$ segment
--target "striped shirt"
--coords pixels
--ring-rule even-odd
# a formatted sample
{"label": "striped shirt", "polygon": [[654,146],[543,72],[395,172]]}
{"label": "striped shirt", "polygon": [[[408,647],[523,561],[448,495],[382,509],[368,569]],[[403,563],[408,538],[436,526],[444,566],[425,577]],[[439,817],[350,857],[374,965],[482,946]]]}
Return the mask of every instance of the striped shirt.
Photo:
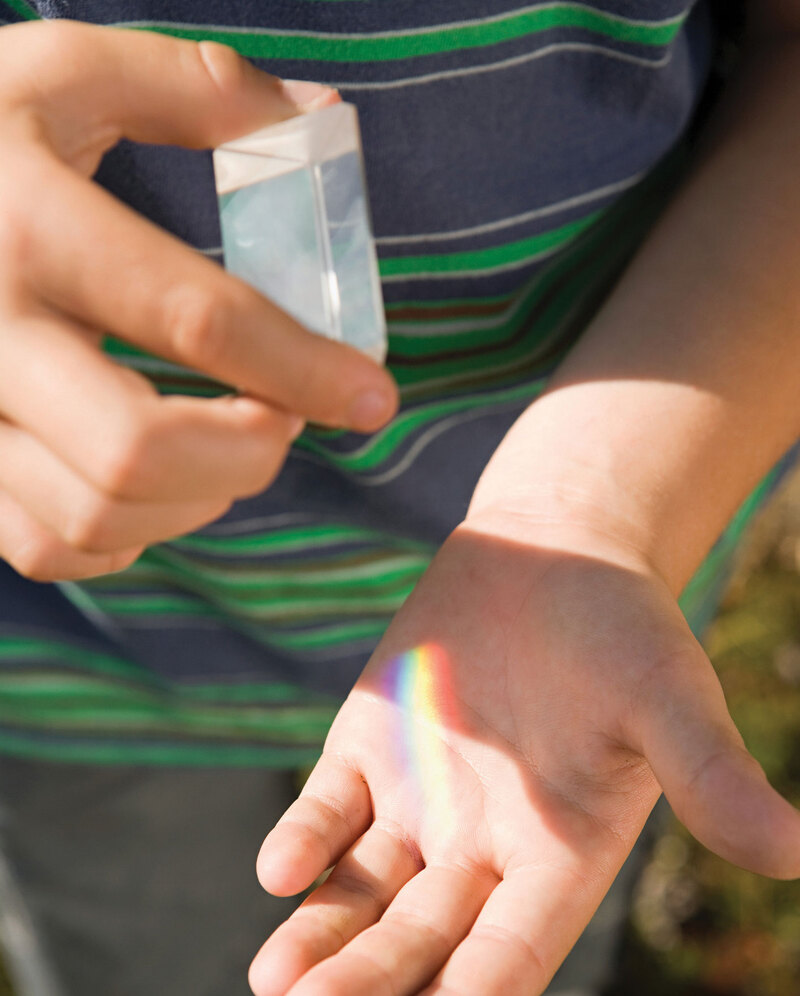
{"label": "striped shirt", "polygon": [[[237,503],[225,518],[190,536],[153,547],[123,573],[78,584],[34,585],[0,566],[0,752],[65,760],[286,765],[308,761],[317,752],[337,706],[440,543],[462,518],[481,469],[511,423],[534,398],[608,292],[669,193],[677,170],[670,152],[680,140],[706,80],[715,39],[705,3],[676,0],[517,3],[510,0],[42,0],[0,0],[0,20],[64,17],[226,43],[276,75],[328,82],[359,108],[390,337],[389,365],[401,388],[402,410],[390,425],[369,438],[311,427],[298,439],[277,482],[262,496]],[[123,200],[213,259],[222,259],[210,154],[122,143],[105,157],[96,179]],[[225,387],[112,339],[106,347],[121,362],[149,376],[161,391],[213,395]],[[698,621],[713,603],[719,565],[747,515],[745,509],[689,589],[685,605]]]}

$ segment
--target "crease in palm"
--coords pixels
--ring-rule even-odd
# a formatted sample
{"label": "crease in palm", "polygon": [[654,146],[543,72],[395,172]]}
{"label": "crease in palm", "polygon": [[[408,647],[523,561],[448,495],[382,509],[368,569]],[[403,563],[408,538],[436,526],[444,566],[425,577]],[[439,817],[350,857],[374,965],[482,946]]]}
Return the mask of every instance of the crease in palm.
{"label": "crease in palm", "polygon": [[[738,742],[714,674],[665,585],[626,551],[616,557],[549,549],[457,529],[400,613],[334,722],[324,753],[297,802],[266,840],[258,862],[261,883],[277,895],[305,890],[329,866],[334,870],[258,953],[250,973],[256,996],[332,996],[470,993],[531,995],[542,991],[590,918],[631,848],[662,788],[645,755],[650,750],[667,779],[670,800],[698,836],[729,817],[727,772],[680,792],[681,781],[692,762],[713,751],[746,766],[737,783],[765,829],[799,837],[796,812],[772,792]],[[726,856],[761,859],[743,837]],[[799,863],[800,843],[781,868],[790,874]]]}

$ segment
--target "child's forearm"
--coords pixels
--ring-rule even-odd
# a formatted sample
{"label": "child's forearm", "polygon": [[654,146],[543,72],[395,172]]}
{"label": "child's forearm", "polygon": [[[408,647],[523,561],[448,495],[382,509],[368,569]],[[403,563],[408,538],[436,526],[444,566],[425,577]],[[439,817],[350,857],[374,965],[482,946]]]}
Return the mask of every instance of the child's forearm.
{"label": "child's forearm", "polygon": [[490,462],[473,498],[469,518],[509,512],[536,520],[577,523],[610,534],[644,554],[678,593],[748,491],[800,434],[800,127],[800,38],[756,43],[718,116],[702,159],[611,297],[558,372],[549,390],[519,419]]}

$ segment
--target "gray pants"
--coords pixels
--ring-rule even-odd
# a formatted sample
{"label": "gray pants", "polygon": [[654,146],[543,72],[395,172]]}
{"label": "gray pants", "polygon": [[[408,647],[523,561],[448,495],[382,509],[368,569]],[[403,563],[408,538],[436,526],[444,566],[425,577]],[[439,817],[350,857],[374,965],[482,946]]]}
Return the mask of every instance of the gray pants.
{"label": "gray pants", "polygon": [[[209,770],[132,767],[95,767],[1,759],[0,770],[0,936],[18,996],[248,996],[247,965],[265,938],[293,909],[296,901],[276,899],[261,891],[255,877],[255,858],[261,841],[296,794],[292,773],[243,769]],[[608,979],[633,880],[635,865],[630,863],[551,987],[553,994],[595,994]]]}

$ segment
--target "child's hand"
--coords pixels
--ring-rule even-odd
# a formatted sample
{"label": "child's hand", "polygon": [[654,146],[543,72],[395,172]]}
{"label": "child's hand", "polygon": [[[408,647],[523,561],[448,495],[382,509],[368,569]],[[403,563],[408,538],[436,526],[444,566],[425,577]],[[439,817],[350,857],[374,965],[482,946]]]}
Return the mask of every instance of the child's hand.
{"label": "child's hand", "polygon": [[[5,27],[0,32],[0,554],[22,573],[37,579],[76,578],[118,569],[135,558],[143,545],[192,530],[222,514],[234,499],[259,492],[272,481],[304,419],[361,430],[374,430],[389,418],[395,406],[395,388],[387,374],[357,352],[306,332],[263,297],[113,199],[90,180],[103,154],[121,138],[204,148],[293,114],[306,102],[337,98],[313,85],[286,87],[221,46],[58,21]],[[236,386],[245,397],[210,400],[159,396],[142,377],[113,363],[98,349],[104,332]]]}
{"label": "child's hand", "polygon": [[746,868],[777,877],[800,876],[800,815],[769,786],[728,716],[719,682],[663,582],[632,549],[593,531],[482,516],[454,533],[395,621],[333,726],[324,753],[301,796],[266,840],[259,859],[259,878],[267,890],[283,896],[303,890],[331,864],[332,875],[268,941],[250,970],[256,996],[398,996],[409,993],[496,996],[532,996],[541,992],[605,894],[663,787],[677,814],[706,846]]}
{"label": "child's hand", "polygon": [[714,672],[679,612],[673,595],[681,590],[736,509],[798,434],[797,295],[800,144],[793,125],[800,96],[800,43],[786,4],[772,4],[764,37],[751,39],[745,64],[702,160],[541,397],[520,417],[497,449],[477,486],[466,524],[454,532],[399,615],[339,715],[302,797],[268,838],[260,858],[260,880],[273,893],[288,894],[304,889],[330,864],[334,873],[270,940],[254,962],[251,980],[257,996],[398,996],[419,991],[456,996],[532,996],[541,991],[595,909],[629,850],[661,788],[690,830],[717,853],[753,871],[780,877],[800,876],[800,815],[771,789],[731,722]]}

